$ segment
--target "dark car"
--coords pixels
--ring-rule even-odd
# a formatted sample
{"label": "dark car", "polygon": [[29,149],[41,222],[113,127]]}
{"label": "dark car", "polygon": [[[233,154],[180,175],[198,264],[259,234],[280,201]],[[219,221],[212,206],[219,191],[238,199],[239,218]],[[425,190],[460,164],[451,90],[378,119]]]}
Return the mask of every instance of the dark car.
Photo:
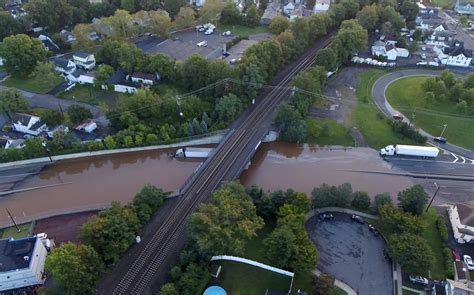
{"label": "dark car", "polygon": [[433,140],[440,143],[446,143],[447,141],[447,139],[443,137],[434,137]]}
{"label": "dark car", "polygon": [[330,220],[334,218],[333,214],[329,213],[321,213],[319,216],[320,220]]}
{"label": "dark car", "polygon": [[362,224],[365,223],[363,219],[361,219],[363,218],[357,215],[352,215],[351,218],[353,221],[357,222]]}
{"label": "dark car", "polygon": [[403,121],[404,117],[399,113],[394,113],[396,114],[393,114],[392,118],[393,116],[393,120],[394,119],[397,121]]}
{"label": "dark car", "polygon": [[371,224],[369,224],[368,227],[371,232],[376,236],[380,235],[379,234],[379,233],[375,227]]}

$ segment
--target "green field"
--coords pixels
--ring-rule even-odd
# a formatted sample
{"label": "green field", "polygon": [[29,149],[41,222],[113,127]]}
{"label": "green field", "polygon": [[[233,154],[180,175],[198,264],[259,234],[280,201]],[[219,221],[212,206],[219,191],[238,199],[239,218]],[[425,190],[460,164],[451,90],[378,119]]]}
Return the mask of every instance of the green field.
{"label": "green field", "polygon": [[343,290],[335,286],[332,291],[331,295],[347,295],[347,293]]}
{"label": "green field", "polygon": [[[326,145],[331,145],[354,146],[354,140],[350,134],[349,130],[344,126],[338,123],[332,119],[321,119],[308,118],[306,121],[308,128],[308,134],[306,142],[311,144]],[[325,124],[327,127],[326,132],[324,132],[325,128]]]}
{"label": "green field", "polygon": [[404,289],[403,288],[402,293],[404,295],[418,295],[419,293],[412,291]]}
{"label": "green field", "polygon": [[51,85],[47,85],[42,81],[35,78],[22,79],[16,78],[11,77],[2,82],[2,85],[9,87],[13,87],[18,89],[36,93],[42,94],[46,93],[52,89],[56,86],[62,83],[64,80],[58,76],[57,76]]}
{"label": "green field", "polygon": [[0,229],[0,239],[5,239],[11,237],[15,238],[13,239],[18,239],[27,237],[29,235],[29,231],[31,226],[31,223],[27,223],[19,225],[21,231],[19,234],[15,226],[7,227],[9,228]]}
{"label": "green field", "polygon": [[380,70],[370,70],[359,75],[356,93],[358,100],[357,108],[352,113],[353,122],[358,129],[364,136],[370,147],[377,149],[384,147],[391,144],[403,143],[408,144],[416,144],[411,140],[404,138],[400,134],[393,132],[387,120],[374,103],[372,99],[372,87],[375,81],[388,72]]}
{"label": "green field", "polygon": [[474,116],[469,116],[461,114],[456,110],[455,103],[451,101],[437,101],[428,103],[421,88],[422,83],[428,79],[427,77],[411,77],[398,80],[392,83],[387,89],[386,95],[388,100],[393,107],[409,117],[415,112],[415,125],[423,129],[434,136],[440,136],[444,124],[448,125],[443,135],[449,142],[473,150],[474,148],[474,139],[472,126],[474,126]]}
{"label": "green field", "polygon": [[[431,271],[431,277],[434,279],[442,280],[446,279],[446,272],[443,253],[444,244],[439,234],[436,224],[437,213],[435,209],[431,208],[428,212],[422,215],[423,220],[426,226],[423,236],[430,246],[434,255],[434,259],[433,264]],[[428,274],[426,272],[426,277]]]}
{"label": "green field", "polygon": [[256,34],[269,32],[268,26],[263,26],[249,27],[241,25],[224,25],[218,24],[217,28],[219,32],[231,31],[235,36],[246,37]]}
{"label": "green field", "polygon": [[58,96],[61,98],[67,99],[74,100],[85,103],[99,106],[106,110],[115,108],[117,104],[118,98],[123,95],[123,96],[127,96],[127,94],[116,93],[112,91],[99,90],[91,86],[80,85],[76,85],[76,86],[67,91],[61,92]]}

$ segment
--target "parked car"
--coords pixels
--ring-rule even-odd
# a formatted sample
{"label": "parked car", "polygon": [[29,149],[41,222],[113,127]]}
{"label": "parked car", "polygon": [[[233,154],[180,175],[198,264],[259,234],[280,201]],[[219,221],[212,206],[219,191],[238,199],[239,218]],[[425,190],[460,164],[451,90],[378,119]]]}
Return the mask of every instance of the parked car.
{"label": "parked car", "polygon": [[206,28],[203,26],[197,30],[200,32],[202,32],[206,31]]}
{"label": "parked car", "polygon": [[203,33],[206,35],[210,35],[214,32],[212,28],[211,30],[210,27],[208,30]]}
{"label": "parked car", "polygon": [[457,252],[453,250],[452,251],[452,256],[454,261],[460,261],[461,259],[461,255]]}
{"label": "parked car", "polygon": [[412,283],[417,284],[424,285],[424,286],[428,285],[429,281],[426,278],[419,276],[410,275],[409,278],[409,279]]}
{"label": "parked car", "polygon": [[319,216],[320,220],[329,220],[334,219],[334,217],[332,213],[321,213]]}
{"label": "parked car", "polygon": [[444,143],[443,144],[447,142],[447,139],[443,137],[434,137],[433,140],[440,143]]}
{"label": "parked car", "polygon": [[196,46],[201,47],[207,47],[208,44],[207,41],[202,41],[196,44],[198,45]]}
{"label": "parked car", "polygon": [[421,54],[421,58],[424,59],[426,59],[426,54],[422,53],[424,54]]}
{"label": "parked car", "polygon": [[463,259],[466,264],[468,268],[469,271],[474,270],[474,263],[471,257],[472,256],[466,255],[465,256],[464,254]]}
{"label": "parked car", "polygon": [[368,227],[371,232],[376,236],[380,235],[379,234],[379,233],[375,227],[371,224],[368,224]]}
{"label": "parked car", "polygon": [[394,119],[398,121],[403,121],[403,117],[400,113],[396,113],[392,116],[393,118]]}
{"label": "parked car", "polygon": [[202,28],[204,27],[201,25],[197,25],[196,27],[195,25],[195,30],[198,31]]}
{"label": "parked car", "polygon": [[357,222],[362,224],[365,223],[363,219],[361,219],[363,218],[357,215],[352,215],[351,218],[353,221]]}
{"label": "parked car", "polygon": [[226,31],[222,33],[222,36],[232,36],[232,32],[230,31]]}

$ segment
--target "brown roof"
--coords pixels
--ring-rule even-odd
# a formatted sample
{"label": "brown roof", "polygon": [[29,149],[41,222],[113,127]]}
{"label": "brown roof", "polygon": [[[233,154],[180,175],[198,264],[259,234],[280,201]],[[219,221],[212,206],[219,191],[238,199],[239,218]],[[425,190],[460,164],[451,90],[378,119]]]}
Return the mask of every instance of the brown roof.
{"label": "brown roof", "polygon": [[456,274],[457,280],[465,280],[469,278],[469,272],[467,269],[467,265],[463,262],[465,261],[455,261],[454,263]]}
{"label": "brown roof", "polygon": [[465,225],[472,226],[474,227],[474,207],[473,205],[463,204],[457,204],[457,208],[461,224]]}

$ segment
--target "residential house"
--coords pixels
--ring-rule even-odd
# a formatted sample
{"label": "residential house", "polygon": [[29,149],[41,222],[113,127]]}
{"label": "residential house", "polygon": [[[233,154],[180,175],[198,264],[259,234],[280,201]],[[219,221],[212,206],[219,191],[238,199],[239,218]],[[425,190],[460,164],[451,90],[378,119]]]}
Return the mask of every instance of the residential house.
{"label": "residential house", "polygon": [[13,128],[15,131],[35,136],[38,136],[42,132],[48,130],[46,124],[40,120],[40,117],[35,116],[31,115],[18,113],[13,116],[12,120]]}
{"label": "residential house", "polygon": [[316,0],[313,11],[314,15],[315,14],[326,12],[327,12],[330,6],[331,2],[331,0]]}
{"label": "residential house", "polygon": [[96,64],[96,62],[94,54],[92,54],[84,52],[77,52],[73,54],[73,61],[76,63],[77,67],[82,68],[86,70],[90,70],[94,68]]}
{"label": "residential house", "polygon": [[91,133],[97,129],[97,125],[94,121],[90,120],[87,120],[78,125],[73,129],[77,130],[82,131],[89,133]]}
{"label": "residential house", "polygon": [[159,80],[159,76],[157,75],[150,74],[139,72],[134,72],[131,76],[130,74],[130,79],[132,82],[147,85],[153,85]]}
{"label": "residential house", "polygon": [[455,273],[454,276],[454,280],[448,279],[446,280],[445,291],[446,295],[474,295],[474,284],[470,280],[470,276],[469,271],[466,264],[462,261],[455,261],[454,264]]}
{"label": "residential house", "polygon": [[451,224],[453,231],[454,238],[457,242],[462,244],[467,243],[474,243],[474,206],[465,204],[457,204],[453,205],[448,205],[448,213]]}
{"label": "residential house", "polygon": [[89,0],[89,3],[94,4],[99,4],[103,3],[103,0]]}
{"label": "residential house", "polygon": [[54,43],[50,37],[46,35],[40,34],[38,37],[38,38],[43,44],[45,48],[53,53],[53,55],[57,55],[61,53],[60,50],[59,46]]}
{"label": "residential house", "polygon": [[6,12],[7,10],[14,19],[26,16],[27,14],[23,8],[22,9],[22,5],[21,1],[10,1],[10,3],[4,4],[6,5],[4,7]]}
{"label": "residential house", "polygon": [[68,74],[66,78],[69,82],[69,84],[73,84],[78,83],[82,85],[87,84],[89,84],[93,85],[95,81],[94,72],[92,71],[93,72],[86,71],[82,69],[79,69],[74,72],[70,74]]}
{"label": "residential house", "polygon": [[76,65],[72,60],[63,58],[61,57],[54,57],[50,60],[52,61],[54,65],[54,69],[58,72],[66,76],[76,71]]}
{"label": "residential house", "polygon": [[283,7],[283,12],[284,14],[290,16],[288,15],[292,15],[291,14],[295,8],[295,4],[291,1],[289,2],[285,5]]}
{"label": "residential house", "polygon": [[5,149],[20,149],[24,147],[25,146],[24,144],[25,140],[23,139],[13,139],[7,136],[1,136],[0,139],[0,147],[1,147]]}
{"label": "residential house", "polygon": [[464,48],[464,43],[459,41],[453,41],[450,46],[439,49],[439,48],[433,49],[438,55],[438,59],[442,62],[440,63],[447,66],[464,67],[469,67],[472,61],[472,50],[468,50]]}
{"label": "residential house", "polygon": [[71,44],[75,42],[76,40],[75,35],[74,37],[73,33],[63,29],[59,34],[61,39],[65,42],[69,44]]}
{"label": "residential house", "polygon": [[473,15],[474,15],[474,5],[469,4],[471,3],[464,4],[460,4],[459,2],[455,5],[455,9],[456,13],[460,14]]}
{"label": "residential house", "polygon": [[372,45],[371,51],[373,56],[382,56],[386,58],[386,59],[390,61],[394,61],[399,57],[407,57],[409,56],[409,52],[407,49],[403,48],[399,48],[395,46],[395,42],[385,42],[378,40],[379,41],[375,41],[373,47]]}
{"label": "residential house", "polygon": [[303,16],[303,6],[301,5],[297,5],[290,14],[289,16],[290,22],[294,21],[295,19]]}
{"label": "residential house", "polygon": [[102,85],[102,89],[106,90],[111,88],[113,87],[114,92],[127,93],[131,94],[136,92],[138,85],[127,79],[127,74],[122,70],[118,70],[107,80],[105,85]]}
{"label": "residential house", "polygon": [[426,7],[422,8],[421,6],[417,15],[418,16],[422,18],[440,18],[439,13],[439,9],[430,7],[431,8]]}
{"label": "residential house", "polygon": [[61,125],[59,125],[52,128],[47,131],[47,134],[49,138],[54,138],[55,134],[58,132],[62,132],[67,133],[69,132],[69,128],[67,126]]}
{"label": "residential house", "polygon": [[29,237],[24,239],[14,240],[13,238],[0,240],[0,290],[1,292],[39,285],[43,284],[45,279],[44,268],[47,252],[46,248],[42,241],[37,237]]}
{"label": "residential house", "polygon": [[270,24],[272,19],[280,14],[280,7],[279,3],[275,0],[275,1],[268,3],[266,8],[261,18],[261,25],[268,25]]}

